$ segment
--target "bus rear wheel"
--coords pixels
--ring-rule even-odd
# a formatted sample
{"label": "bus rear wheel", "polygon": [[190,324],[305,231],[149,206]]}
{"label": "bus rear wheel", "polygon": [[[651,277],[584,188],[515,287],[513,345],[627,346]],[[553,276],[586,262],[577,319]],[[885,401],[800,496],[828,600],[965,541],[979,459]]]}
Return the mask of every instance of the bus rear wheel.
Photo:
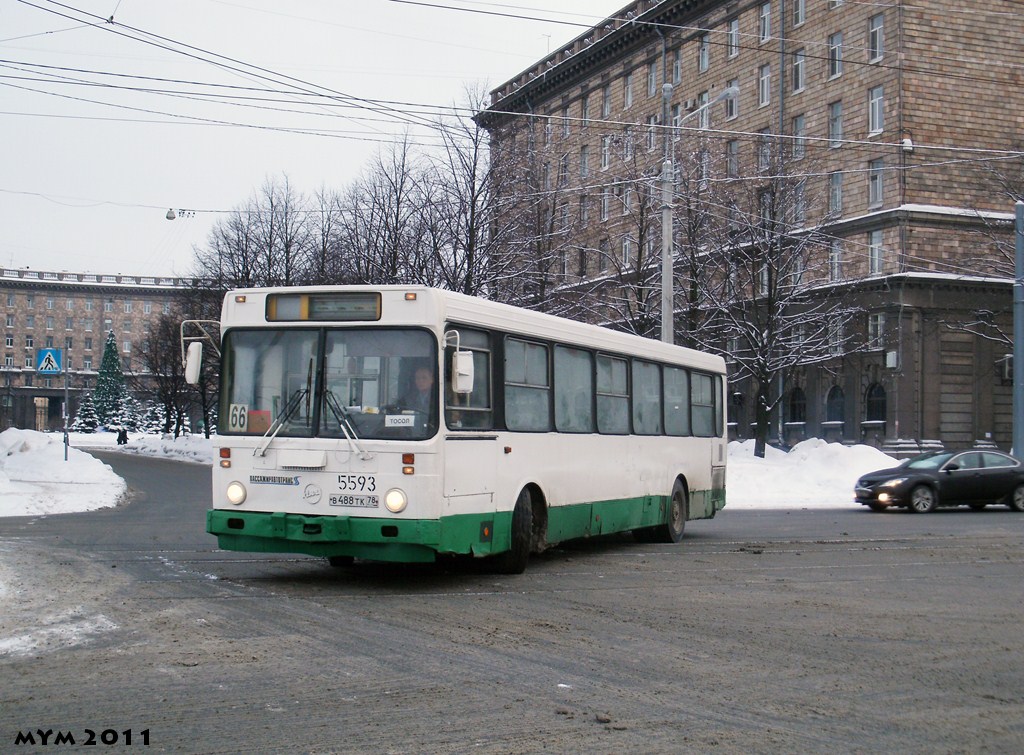
{"label": "bus rear wheel", "polygon": [[533,527],[533,521],[532,498],[528,489],[524,488],[519,495],[512,515],[510,543],[510,549],[494,557],[494,570],[499,573],[506,574],[520,574],[524,572],[528,562],[530,552]]}

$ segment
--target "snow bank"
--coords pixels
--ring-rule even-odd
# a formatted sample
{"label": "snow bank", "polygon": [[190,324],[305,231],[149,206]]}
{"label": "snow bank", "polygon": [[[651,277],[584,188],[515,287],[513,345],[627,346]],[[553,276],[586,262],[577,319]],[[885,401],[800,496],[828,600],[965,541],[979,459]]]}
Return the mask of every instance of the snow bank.
{"label": "snow bank", "polygon": [[733,442],[729,444],[726,493],[726,510],[780,508],[832,508],[853,506],[853,487],[859,477],[868,472],[897,465],[899,461],[872,447],[863,445],[847,446],[811,438],[794,446],[789,453],[768,446],[764,459],[754,457],[754,440]]}
{"label": "snow bank", "polygon": [[68,448],[68,460],[63,459],[65,451],[62,434],[47,434],[34,431],[11,428],[0,433],[0,516],[24,516],[84,511],[116,505],[126,490],[125,482],[108,466],[86,453],[75,448]]}

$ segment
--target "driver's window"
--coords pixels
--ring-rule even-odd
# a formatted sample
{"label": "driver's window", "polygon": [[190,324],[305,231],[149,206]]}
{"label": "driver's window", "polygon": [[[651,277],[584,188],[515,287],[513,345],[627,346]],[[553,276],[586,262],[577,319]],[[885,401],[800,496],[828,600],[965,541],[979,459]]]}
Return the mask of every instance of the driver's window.
{"label": "driver's window", "polygon": [[457,429],[489,429],[493,427],[493,416],[491,402],[491,381],[490,372],[491,358],[490,339],[488,333],[462,328],[452,328],[459,333],[459,349],[473,352],[474,378],[473,391],[468,394],[457,394],[452,391],[452,361],[455,350],[454,343],[449,343],[445,350],[445,417],[448,428]]}

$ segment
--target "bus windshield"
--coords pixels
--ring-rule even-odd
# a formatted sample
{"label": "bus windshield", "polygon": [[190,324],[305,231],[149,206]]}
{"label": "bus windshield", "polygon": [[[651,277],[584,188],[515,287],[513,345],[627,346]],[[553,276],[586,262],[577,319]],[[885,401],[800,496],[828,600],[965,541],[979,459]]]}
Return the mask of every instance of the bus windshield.
{"label": "bus windshield", "polygon": [[225,335],[222,364],[221,432],[251,435],[275,434],[281,437],[317,437],[371,439],[425,439],[437,431],[437,347],[434,338],[425,330],[371,328],[367,329],[333,329],[231,330]]}

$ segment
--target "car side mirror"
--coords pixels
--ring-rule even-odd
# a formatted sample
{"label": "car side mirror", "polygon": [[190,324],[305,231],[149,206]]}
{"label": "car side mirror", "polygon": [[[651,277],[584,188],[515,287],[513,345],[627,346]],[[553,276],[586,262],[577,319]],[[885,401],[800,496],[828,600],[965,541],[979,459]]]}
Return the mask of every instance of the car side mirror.
{"label": "car side mirror", "polygon": [[452,358],[451,389],[456,394],[467,394],[472,393],[474,383],[475,371],[472,351],[455,351]]}
{"label": "car side mirror", "polygon": [[947,473],[951,473],[960,469],[960,467],[956,464],[948,464],[944,469]]}

